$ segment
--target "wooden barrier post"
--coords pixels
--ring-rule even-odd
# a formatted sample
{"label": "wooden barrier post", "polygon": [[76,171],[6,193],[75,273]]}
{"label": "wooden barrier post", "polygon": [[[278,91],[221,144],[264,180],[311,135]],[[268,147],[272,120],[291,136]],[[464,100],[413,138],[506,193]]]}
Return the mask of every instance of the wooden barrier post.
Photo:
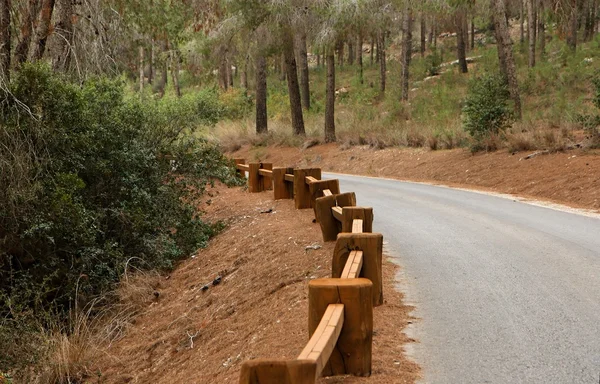
{"label": "wooden barrier post", "polygon": [[329,179],[327,180],[319,180],[315,182],[310,183],[309,186],[311,205],[315,211],[315,217],[318,223],[319,220],[316,213],[316,199],[324,196],[323,190],[329,190],[333,194],[340,194],[339,180],[335,179]]}
{"label": "wooden barrier post", "polygon": [[367,233],[372,233],[373,213],[373,209],[369,207],[370,208],[360,207],[344,207],[342,214],[342,227],[341,232],[352,232],[352,224],[354,219],[363,219],[363,228],[362,232]]}
{"label": "wooden barrier post", "polygon": [[[273,190],[273,178],[268,176],[261,176],[261,179],[263,190]],[[268,170],[272,170],[273,168],[273,164],[271,163],[261,163],[261,169]]]}
{"label": "wooden barrier post", "polygon": [[344,304],[344,323],[337,342],[329,360],[322,371],[323,376],[351,374],[357,376],[370,376],[371,372],[372,346],[373,318],[372,291],[373,284],[370,280],[362,278],[355,279],[316,279],[309,282],[309,331],[310,337],[316,331],[322,318],[330,304]]}
{"label": "wooden barrier post", "polygon": [[260,163],[249,163],[248,180],[249,192],[254,193],[263,191],[262,187],[263,187],[261,180],[261,176],[259,175]]}
{"label": "wooden barrier post", "polygon": [[296,209],[303,209],[312,208],[311,195],[309,185],[305,182],[305,177],[309,176],[313,177],[318,180],[322,179],[321,178],[321,168],[311,168],[307,169],[294,169],[294,193],[295,205]]}
{"label": "wooden barrier post", "polygon": [[236,164],[236,173],[240,176],[245,178],[245,172],[237,168],[237,165],[244,165],[245,163],[245,159],[240,158],[237,158],[233,159],[235,164]]}
{"label": "wooden barrier post", "polygon": [[291,360],[289,361],[279,360],[258,359],[244,362],[241,369],[239,384],[314,384],[316,375],[317,365],[314,361],[300,360]]}
{"label": "wooden barrier post", "polygon": [[293,168],[288,168],[276,167],[272,169],[273,173],[273,180],[274,198],[275,200],[286,199],[292,199],[294,195],[294,187],[293,183],[285,181],[285,174],[293,174],[294,171]]}
{"label": "wooden barrier post", "polygon": [[351,193],[346,193],[322,197],[315,199],[315,213],[317,220],[320,224],[324,242],[325,241],[336,241],[338,233],[340,233],[342,229],[341,224],[333,215],[331,208],[338,206],[342,208],[356,206],[356,197],[353,192]]}
{"label": "wooden barrier post", "polygon": [[383,289],[382,266],[383,235],[378,233],[339,233],[337,239],[332,264],[332,277],[335,278],[342,276],[344,268],[351,252],[356,251],[363,251],[362,269],[359,276],[369,279],[373,283],[372,294],[372,302],[373,306],[378,306],[383,304]]}

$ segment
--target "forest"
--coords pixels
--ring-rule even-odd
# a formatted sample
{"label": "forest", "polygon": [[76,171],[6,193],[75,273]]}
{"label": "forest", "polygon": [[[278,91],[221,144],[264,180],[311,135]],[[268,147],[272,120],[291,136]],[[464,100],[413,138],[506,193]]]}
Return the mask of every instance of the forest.
{"label": "forest", "polygon": [[597,0],[79,0],[0,0],[0,352],[0,382],[75,383],[91,376],[80,356],[78,338],[87,338],[103,329],[102,343],[121,337],[127,324],[108,329],[102,327],[114,316],[131,320],[141,308],[128,304],[118,289],[135,274],[168,271],[222,230],[225,224],[205,222],[195,204],[210,183],[242,184],[226,154],[248,144],[258,148],[271,145],[299,147],[335,142],[342,146],[366,145],[375,150],[390,147],[420,147],[436,150],[460,148],[476,153],[508,148],[511,152],[535,150],[554,151],[600,147],[600,80]]}

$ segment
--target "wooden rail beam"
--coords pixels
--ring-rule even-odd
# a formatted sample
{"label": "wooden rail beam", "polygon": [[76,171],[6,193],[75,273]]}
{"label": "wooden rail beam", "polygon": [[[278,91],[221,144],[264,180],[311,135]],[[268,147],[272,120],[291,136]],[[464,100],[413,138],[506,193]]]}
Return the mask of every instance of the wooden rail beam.
{"label": "wooden rail beam", "polygon": [[310,176],[306,176],[305,178],[305,182],[308,184],[313,183],[318,181],[319,180],[314,177]]}
{"label": "wooden rail beam", "polygon": [[351,251],[340,278],[358,278],[360,274],[362,268],[363,262],[363,251]]}
{"label": "wooden rail beam", "polygon": [[294,176],[295,175],[291,174],[286,173],[284,178],[286,182],[292,182],[293,184],[294,180]]}
{"label": "wooden rail beam", "polygon": [[272,177],[273,173],[273,171],[272,170],[264,169],[260,169],[259,172],[260,175],[264,177]]}
{"label": "wooden rail beam", "polygon": [[237,169],[240,171],[246,172],[249,171],[249,166],[247,165],[241,164],[237,166]]}
{"label": "wooden rail beam", "polygon": [[332,194],[331,190],[330,189],[327,189],[323,190],[323,195],[326,196],[331,196]]}
{"label": "wooden rail beam", "polygon": [[352,225],[352,233],[362,233],[363,231],[363,220],[361,219],[354,219]]}
{"label": "wooden rail beam", "polygon": [[299,360],[306,360],[315,361],[317,366],[315,378],[320,375],[328,361],[336,345],[344,323],[344,304],[329,304],[319,324],[305,347],[298,357]]}
{"label": "wooden rail beam", "polygon": [[334,218],[340,222],[342,222],[343,216],[343,208],[341,207],[335,206],[337,207],[332,207],[331,210],[334,217]]}

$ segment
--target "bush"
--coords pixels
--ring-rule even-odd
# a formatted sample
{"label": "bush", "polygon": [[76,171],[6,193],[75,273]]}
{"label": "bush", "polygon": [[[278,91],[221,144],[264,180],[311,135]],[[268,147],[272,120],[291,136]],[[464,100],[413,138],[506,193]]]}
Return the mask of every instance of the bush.
{"label": "bush", "polygon": [[[219,180],[229,184],[240,183],[234,169],[216,147],[203,140],[179,135],[186,117],[203,116],[211,122],[213,110],[195,100],[144,102],[125,98],[122,83],[105,79],[91,80],[81,87],[66,82],[44,66],[26,65],[14,77],[10,87],[11,95],[1,103],[0,139],[0,281],[0,351],[13,350],[15,331],[20,334],[26,318],[64,318],[76,300],[86,302],[111,288],[122,273],[128,259],[141,268],[171,268],[174,262],[206,244],[209,238],[220,230],[221,226],[203,222],[194,208],[194,199],[203,192],[207,184]],[[0,372],[17,363],[13,354],[1,353]]]}
{"label": "bush", "polygon": [[480,148],[480,144],[489,141],[488,139],[492,136],[496,137],[504,129],[509,126],[511,119],[511,112],[508,105],[509,95],[507,87],[503,79],[500,75],[485,74],[472,80],[469,84],[468,94],[465,100],[462,111],[463,117],[463,128],[472,136],[475,141],[475,147]]}

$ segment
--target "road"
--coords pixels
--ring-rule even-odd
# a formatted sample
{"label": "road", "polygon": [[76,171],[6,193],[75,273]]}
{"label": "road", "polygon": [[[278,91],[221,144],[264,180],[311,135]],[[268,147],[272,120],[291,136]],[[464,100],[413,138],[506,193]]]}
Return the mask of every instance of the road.
{"label": "road", "polygon": [[359,206],[373,206],[375,215],[374,231],[383,233],[387,251],[402,268],[398,283],[408,302],[416,306],[415,316],[419,318],[408,333],[420,342],[408,346],[410,354],[423,367],[424,383],[598,383],[600,379],[600,219],[528,204],[496,196],[423,184],[331,174],[325,178],[340,178],[341,191],[355,191]]}

